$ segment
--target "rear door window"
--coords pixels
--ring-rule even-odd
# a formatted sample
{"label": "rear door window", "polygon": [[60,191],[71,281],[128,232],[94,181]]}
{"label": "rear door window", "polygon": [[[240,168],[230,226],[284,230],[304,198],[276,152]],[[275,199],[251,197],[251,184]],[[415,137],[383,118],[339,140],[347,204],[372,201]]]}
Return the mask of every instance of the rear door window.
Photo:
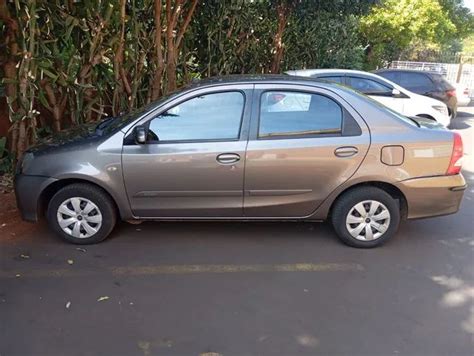
{"label": "rear door window", "polygon": [[303,92],[283,91],[269,91],[263,93],[261,97],[259,129],[259,138],[267,138],[287,136],[302,136],[326,134],[340,134],[342,130],[343,112],[339,104],[330,98],[322,95]]}
{"label": "rear door window", "polygon": [[400,82],[400,77],[398,72],[382,72],[378,73],[375,73],[395,83],[399,84]]}
{"label": "rear door window", "polygon": [[402,72],[400,75],[400,85],[403,87],[416,92],[427,92],[431,90],[433,86],[431,79],[425,74],[419,73]]}

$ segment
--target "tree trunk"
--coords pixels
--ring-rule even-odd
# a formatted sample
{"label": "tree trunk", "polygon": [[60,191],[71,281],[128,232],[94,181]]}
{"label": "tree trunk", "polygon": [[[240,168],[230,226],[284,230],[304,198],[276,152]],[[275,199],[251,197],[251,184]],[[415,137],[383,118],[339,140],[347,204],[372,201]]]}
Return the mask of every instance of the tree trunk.
{"label": "tree trunk", "polygon": [[281,0],[277,6],[277,17],[278,15],[277,31],[274,38],[273,47],[274,54],[270,72],[274,74],[279,73],[284,50],[282,39],[286,26],[289,9],[289,5],[286,4],[285,0]]}
{"label": "tree trunk", "polygon": [[151,100],[157,100],[161,94],[162,89],[162,83],[164,67],[164,63],[162,45],[162,24],[161,20],[162,10],[162,0],[154,0],[154,14],[155,34],[154,38],[155,54],[155,69],[151,86]]}

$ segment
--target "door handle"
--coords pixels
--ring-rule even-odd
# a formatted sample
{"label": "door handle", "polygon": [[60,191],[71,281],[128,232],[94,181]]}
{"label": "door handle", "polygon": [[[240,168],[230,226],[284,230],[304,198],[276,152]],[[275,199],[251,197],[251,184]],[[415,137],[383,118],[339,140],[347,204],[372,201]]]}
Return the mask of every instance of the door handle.
{"label": "door handle", "polygon": [[217,162],[221,163],[222,164],[232,164],[237,162],[240,160],[240,156],[238,154],[232,153],[222,153],[224,154],[219,154],[216,158]]}
{"label": "door handle", "polygon": [[347,157],[351,157],[357,154],[358,153],[358,149],[356,147],[350,146],[346,146],[344,147],[340,147],[335,150],[334,153],[337,157],[341,157],[342,158]]}

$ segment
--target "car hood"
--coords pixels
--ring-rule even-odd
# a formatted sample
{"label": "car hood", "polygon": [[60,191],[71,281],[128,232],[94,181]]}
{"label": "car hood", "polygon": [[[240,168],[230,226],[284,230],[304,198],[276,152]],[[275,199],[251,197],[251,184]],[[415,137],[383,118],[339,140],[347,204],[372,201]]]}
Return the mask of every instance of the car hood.
{"label": "car hood", "polygon": [[422,95],[411,92],[408,94],[412,99],[416,99],[416,101],[425,105],[431,106],[446,106],[446,104],[436,99]]}
{"label": "car hood", "polygon": [[100,132],[96,132],[97,123],[89,123],[73,127],[54,134],[44,140],[39,144],[29,149],[28,152],[37,153],[41,153],[47,151],[51,149],[56,149],[60,147],[64,147],[80,143],[84,143],[88,141],[96,140],[101,137]]}

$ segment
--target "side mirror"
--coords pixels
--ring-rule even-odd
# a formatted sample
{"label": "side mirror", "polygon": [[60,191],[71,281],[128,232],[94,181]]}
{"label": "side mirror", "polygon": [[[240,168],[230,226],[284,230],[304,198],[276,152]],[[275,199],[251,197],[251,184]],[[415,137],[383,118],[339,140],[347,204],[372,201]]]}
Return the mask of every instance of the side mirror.
{"label": "side mirror", "polygon": [[142,126],[137,126],[134,128],[134,132],[135,142],[138,144],[145,144],[147,139],[147,131],[146,127]]}
{"label": "side mirror", "polygon": [[401,91],[395,88],[393,88],[392,91],[392,96],[395,97],[401,97],[402,95],[402,93],[400,92]]}

